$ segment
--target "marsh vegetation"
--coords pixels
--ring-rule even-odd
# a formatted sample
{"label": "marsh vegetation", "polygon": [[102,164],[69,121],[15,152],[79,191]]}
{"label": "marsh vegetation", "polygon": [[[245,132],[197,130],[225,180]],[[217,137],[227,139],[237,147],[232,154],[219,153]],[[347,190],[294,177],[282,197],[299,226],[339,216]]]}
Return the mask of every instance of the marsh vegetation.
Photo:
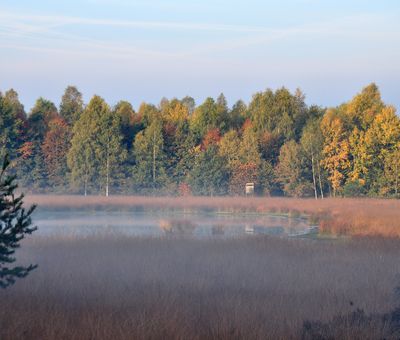
{"label": "marsh vegetation", "polygon": [[[304,322],[308,320],[328,323],[338,316],[347,316],[361,308],[366,315],[385,315],[396,308],[395,289],[398,283],[400,244],[398,240],[373,238],[342,241],[322,241],[268,237],[244,237],[236,239],[205,239],[110,237],[105,235],[89,238],[35,238],[25,242],[18,259],[23,263],[34,259],[41,265],[29,277],[17,283],[11,290],[0,291],[2,304],[0,311],[0,338],[5,339],[167,339],[201,339],[208,338],[231,339],[300,338],[304,332]],[[347,338],[390,338],[395,330],[389,322],[380,317],[366,327],[343,322],[335,327],[336,335],[345,334]]]}
{"label": "marsh vegetation", "polygon": [[[324,234],[326,226],[340,225],[341,218],[351,224],[359,216],[365,216],[365,236],[342,232],[347,237],[331,238],[291,238],[279,236],[242,234],[224,238],[218,233],[201,238],[189,233],[130,234],[124,228],[100,229],[98,233],[68,233],[68,228],[61,233],[38,232],[23,243],[18,255],[20,264],[36,262],[40,267],[28,277],[16,283],[11,289],[0,291],[2,306],[0,310],[0,339],[167,339],[241,339],[354,338],[364,339],[397,338],[399,326],[397,288],[400,284],[400,238],[379,236],[373,232],[372,225],[396,229],[396,217],[399,212],[397,201],[368,200],[326,200],[318,202],[307,200],[212,198],[161,198],[117,197],[113,198],[37,197],[27,199],[42,205],[36,215],[45,228],[50,228],[53,216],[77,216],[78,229],[83,216],[145,216],[147,211],[156,221],[161,216],[167,216],[157,227],[190,230],[206,217],[214,216],[216,220],[230,216],[226,227],[238,220],[268,215],[268,211],[283,220],[296,220],[303,216],[317,220]],[[92,229],[108,221],[100,220]],[[352,215],[350,205],[358,213]],[[60,219],[60,225],[69,219]],[[184,218],[178,218],[184,210]]]}

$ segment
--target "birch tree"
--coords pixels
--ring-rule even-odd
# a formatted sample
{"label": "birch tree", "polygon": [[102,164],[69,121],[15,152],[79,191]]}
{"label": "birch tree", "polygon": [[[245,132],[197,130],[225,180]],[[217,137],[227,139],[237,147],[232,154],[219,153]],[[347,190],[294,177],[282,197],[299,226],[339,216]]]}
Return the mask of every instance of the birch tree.
{"label": "birch tree", "polygon": [[118,115],[114,115],[109,108],[102,111],[102,115],[99,118],[99,131],[96,139],[95,140],[95,151],[101,180],[100,181],[101,187],[105,187],[105,195],[108,197],[110,193],[110,187],[114,185],[121,173],[121,166],[125,160],[127,155],[126,149],[124,149],[122,144],[123,138],[121,131],[121,117]]}
{"label": "birch tree", "polygon": [[136,135],[133,149],[135,158],[135,164],[133,172],[134,181],[134,185],[138,190],[147,189],[153,189],[151,190],[160,189],[165,183],[167,178],[166,173],[165,163],[164,140],[162,132],[162,128],[161,121],[155,119],[145,130]]}
{"label": "birch tree", "polygon": [[97,185],[101,191],[104,187],[106,197],[110,194],[110,187],[114,184],[117,177],[120,166],[126,157],[126,151],[122,145],[123,136],[120,130],[120,117],[113,114],[105,101],[100,96],[94,96],[91,100],[74,127],[73,132],[72,144],[68,156],[68,164],[71,170],[72,180],[76,183],[83,185],[84,189],[84,194],[87,195],[89,185]]}
{"label": "birch tree", "polygon": [[323,186],[322,185],[321,171],[320,167],[321,155],[323,144],[323,137],[317,120],[311,120],[306,126],[303,130],[302,136],[300,142],[303,149],[310,163],[312,171],[313,187],[315,199],[318,199],[318,192],[317,183],[318,181],[321,198],[324,198]]}
{"label": "birch tree", "polygon": [[68,166],[71,171],[71,181],[74,186],[82,186],[84,195],[87,196],[89,187],[94,183],[96,165],[96,161],[93,143],[96,131],[92,109],[91,111],[88,106],[74,126],[73,131],[73,136],[71,142],[71,147],[69,150],[67,158],[68,162]]}

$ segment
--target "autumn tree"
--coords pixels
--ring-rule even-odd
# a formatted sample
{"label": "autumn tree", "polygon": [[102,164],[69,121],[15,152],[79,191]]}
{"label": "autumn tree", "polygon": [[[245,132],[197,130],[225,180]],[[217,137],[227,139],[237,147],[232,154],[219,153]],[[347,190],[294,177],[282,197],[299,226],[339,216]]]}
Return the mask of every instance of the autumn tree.
{"label": "autumn tree", "polygon": [[60,115],[64,120],[66,122],[71,126],[79,119],[83,111],[84,107],[82,95],[75,86],[68,86],[65,90],[61,100],[60,107]]}
{"label": "autumn tree", "polygon": [[251,182],[258,184],[260,173],[260,167],[262,162],[261,155],[259,151],[257,136],[250,121],[244,125],[241,139],[235,130],[228,131],[222,138],[219,143],[219,154],[226,162],[226,169],[228,170],[229,178],[229,190],[231,194],[237,195],[244,194],[244,188],[246,183]]}
{"label": "autumn tree", "polygon": [[34,179],[33,176],[33,170],[35,165],[34,158],[35,152],[35,148],[37,145],[30,141],[27,141],[22,144],[18,150],[18,154],[16,168],[16,173],[19,179],[19,182],[22,187],[29,187],[33,186]]}
{"label": "autumn tree", "polygon": [[263,92],[259,92],[253,95],[252,99],[249,105],[249,117],[253,123],[256,128],[260,131],[267,131],[272,132],[275,128],[278,119],[277,114],[273,111],[274,103],[274,94],[271,89],[267,89],[267,90]]}
{"label": "autumn tree", "polygon": [[202,148],[205,149],[206,149],[212,145],[216,145],[220,142],[221,138],[221,136],[219,128],[212,128],[205,133],[202,143]]}
{"label": "autumn tree", "polygon": [[122,144],[123,136],[121,132],[121,117],[112,113],[110,109],[104,110],[103,114],[99,117],[98,125],[99,129],[95,144],[95,150],[97,158],[99,162],[99,173],[101,177],[101,185],[105,190],[105,195],[109,197],[110,187],[116,185],[118,179],[121,175],[121,166],[125,160],[128,152],[124,149]]}
{"label": "autumn tree", "polygon": [[186,106],[180,101],[176,99],[167,102],[162,111],[162,115],[165,121],[173,124],[176,125],[183,122],[188,119],[189,115],[189,110],[187,106]]}
{"label": "autumn tree", "polygon": [[95,110],[102,110],[101,107],[97,109],[97,105],[93,98],[92,101],[84,111],[74,126],[72,131],[73,135],[70,148],[67,157],[68,166],[71,172],[71,178],[73,186],[82,186],[84,195],[87,195],[90,187],[95,184],[96,164],[96,155],[93,141],[95,138],[96,128],[95,124],[96,116]]}
{"label": "autumn tree", "polygon": [[183,183],[188,185],[188,180],[190,173],[194,166],[197,153],[200,148],[196,143],[196,138],[192,133],[189,126],[188,122],[183,123],[185,124],[179,125],[175,131],[174,140],[174,155],[168,154],[168,159],[174,162],[172,167],[169,172],[170,176],[175,179],[178,184]]}
{"label": "autumn tree", "polygon": [[47,170],[49,185],[56,188],[63,188],[67,183],[67,173],[68,169],[67,164],[67,156],[70,146],[70,138],[71,132],[69,127],[63,118],[56,118],[49,122],[49,129],[42,145],[42,150]]}
{"label": "autumn tree", "polygon": [[376,84],[372,83],[367,86],[348,103],[344,107],[345,114],[350,118],[352,124],[360,130],[366,130],[373,121],[376,115],[384,108],[384,104],[381,98],[381,95],[379,89]]}
{"label": "autumn tree", "polygon": [[25,123],[27,118],[26,113],[22,104],[19,99],[18,93],[13,89],[9,89],[11,90],[6,91],[4,95],[4,99],[6,102],[11,108],[13,112],[13,115],[22,122]]}
{"label": "autumn tree", "polygon": [[215,127],[217,128],[223,133],[230,129],[232,126],[233,128],[233,123],[231,113],[228,106],[227,100],[224,94],[222,92],[218,97],[216,101],[216,106],[217,114]]}
{"label": "autumn tree", "polygon": [[348,176],[348,182],[355,183],[361,187],[365,187],[368,183],[369,172],[371,163],[371,154],[368,150],[371,140],[367,140],[370,138],[366,138],[366,132],[355,127],[349,137],[349,150],[350,154],[351,166]]}
{"label": "autumn tree", "polygon": [[[292,92],[285,88],[269,89],[255,94],[248,105],[239,100],[230,109],[223,93],[215,99],[210,97],[197,107],[193,98],[187,96],[181,100],[162,98],[159,104],[142,103],[136,113],[129,101],[119,101],[112,110],[100,97],[95,96],[85,109],[80,92],[75,87],[69,86],[62,97],[59,115],[54,104],[43,98],[38,99],[27,117],[15,91],[11,90],[0,96],[0,154],[9,153],[12,159],[12,168],[19,177],[22,185],[35,191],[45,192],[49,186],[54,190],[68,189],[62,182],[69,178],[71,187],[80,187],[83,193],[103,191],[106,195],[113,186],[126,193],[133,189],[142,192],[192,192],[196,194],[219,194],[223,192],[242,193],[243,182],[257,182],[257,191],[264,194],[309,195],[311,191],[314,197],[324,197],[327,187],[332,194],[383,196],[398,195],[398,148],[400,137],[399,119],[394,108],[383,103],[378,87],[371,83],[349,101],[329,110],[316,106],[306,106],[304,94],[299,90]],[[210,164],[200,163],[214,162],[224,165],[220,172]],[[200,183],[207,183],[207,189],[201,190]],[[67,150],[68,169],[65,166],[65,154]],[[219,178],[213,181],[210,174]]]}
{"label": "autumn tree", "polygon": [[205,133],[211,129],[217,128],[221,131],[224,132],[229,129],[229,111],[226,99],[222,93],[217,99],[217,101],[210,97],[205,100],[204,103],[197,107],[192,116],[190,122],[191,128],[193,132],[199,140],[203,137]]}
{"label": "autumn tree", "polygon": [[274,165],[276,165],[279,156],[279,152],[283,142],[283,138],[275,132],[263,131],[265,132],[261,132],[258,138],[260,149],[261,154],[262,158]]}
{"label": "autumn tree", "polygon": [[11,159],[15,159],[17,155],[18,146],[18,142],[20,133],[21,120],[17,117],[16,113],[5,97],[0,94],[0,158],[3,160],[6,154],[10,155]]}
{"label": "autumn tree", "polygon": [[190,115],[192,115],[196,107],[196,105],[195,101],[192,97],[188,96],[185,96],[185,97],[181,99],[181,103],[187,108],[189,116]]}
{"label": "autumn tree", "polygon": [[139,115],[143,123],[144,127],[146,127],[150,125],[155,121],[160,120],[162,120],[160,110],[154,105],[143,102],[140,106],[138,111],[138,115]]}
{"label": "autumn tree", "polygon": [[309,196],[312,191],[312,185],[307,178],[307,169],[304,163],[304,154],[301,145],[292,140],[290,140],[283,145],[280,151],[279,160],[276,169],[276,178],[282,186],[284,193],[289,196],[293,196],[297,197],[302,196]]}
{"label": "autumn tree", "polygon": [[113,110],[113,114],[119,117],[120,123],[120,128],[123,138],[122,142],[126,150],[130,150],[133,145],[134,137],[141,129],[139,129],[137,124],[135,124],[137,119],[137,115],[135,111],[132,106],[132,104],[126,101],[119,101],[115,106]]}
{"label": "autumn tree", "polygon": [[122,146],[123,137],[120,128],[120,117],[113,114],[110,108],[104,100],[98,96],[94,96],[89,103],[74,127],[73,132],[72,144],[68,155],[68,164],[70,168],[73,181],[79,184],[83,184],[85,196],[86,195],[89,184],[97,185],[99,189],[104,190],[106,196],[108,196],[110,191],[110,187],[115,185],[120,173],[120,164],[125,160],[126,152]]}
{"label": "autumn tree", "polygon": [[323,157],[321,163],[328,172],[329,176],[328,178],[331,183],[333,191],[333,196],[336,196],[337,192],[341,189],[346,179],[348,171],[350,167],[349,152],[349,144],[346,131],[343,122],[334,110],[329,110],[325,115],[321,123],[321,127],[324,137]]}
{"label": "autumn tree", "polygon": [[230,130],[222,137],[219,143],[219,154],[225,161],[229,170],[232,172],[236,165],[240,163],[239,158],[238,149],[239,151],[240,140],[238,134],[235,130]]}
{"label": "autumn tree", "polygon": [[[18,94],[15,90],[11,89],[6,91],[4,95],[4,102],[6,106],[11,108],[12,114],[14,118],[14,123],[16,128],[18,132],[16,137],[14,141],[16,146],[19,147],[25,142],[25,137],[27,126],[27,116],[23,106],[19,99]],[[12,153],[8,153],[12,158],[16,155]]]}
{"label": "autumn tree", "polygon": [[[381,186],[385,176],[385,169],[390,169],[385,165],[393,162],[393,158],[396,153],[397,152],[400,138],[400,121],[393,107],[388,106],[382,109],[380,113],[376,115],[370,127],[365,134],[365,138],[367,146],[366,151],[368,162],[368,179],[372,193],[379,194],[381,190]],[[393,166],[390,168],[395,169]]]}
{"label": "autumn tree", "polygon": [[261,154],[259,150],[259,144],[257,136],[252,124],[248,124],[244,129],[238,151],[238,155],[239,159],[242,164],[250,163],[254,163],[259,165],[261,161]]}
{"label": "autumn tree", "polygon": [[197,107],[190,119],[190,126],[192,131],[196,137],[200,140],[207,130],[217,127],[217,115],[218,113],[216,104],[213,98],[208,97],[204,103]]}
{"label": "autumn tree", "polygon": [[164,139],[162,132],[162,122],[159,120],[154,120],[145,130],[137,134],[135,140],[133,150],[134,150],[135,164],[133,172],[134,187],[139,190],[154,191],[161,188],[165,185],[167,180],[165,164]]}
{"label": "autumn tree", "polygon": [[393,195],[398,198],[400,193],[400,141],[396,146],[390,153],[386,154],[382,179],[381,183],[380,194],[387,196],[388,195]]}
{"label": "autumn tree", "polygon": [[189,183],[194,193],[198,195],[207,195],[211,196],[225,194],[227,193],[228,175],[227,170],[223,158],[218,155],[218,148],[216,145],[212,145],[205,150],[198,153],[195,159],[194,167],[190,173]]}
{"label": "autumn tree", "polygon": [[29,115],[28,120],[28,130],[29,140],[38,142],[40,144],[42,143],[47,132],[50,121],[58,117],[58,112],[56,106],[52,102],[41,97],[36,102]]}
{"label": "autumn tree", "polygon": [[300,136],[303,127],[309,115],[305,102],[305,98],[303,94],[300,90],[296,90],[295,94],[291,94],[286,88],[281,88],[273,92],[270,88],[263,92],[256,93],[253,97],[249,105],[249,116],[253,123],[256,129],[260,132],[269,131],[281,136],[286,141],[294,138],[298,140]]}
{"label": "autumn tree", "polygon": [[246,183],[252,182],[257,186],[259,183],[259,165],[255,163],[250,162],[243,164],[237,164],[233,169],[230,180],[229,185],[229,192],[234,195],[245,195],[245,189]]}
{"label": "autumn tree", "polygon": [[323,143],[323,137],[322,132],[320,128],[320,124],[319,120],[314,119],[310,120],[303,130],[302,135],[300,142],[302,147],[311,167],[314,193],[315,198],[318,199],[318,184],[321,198],[324,198],[323,186],[322,183],[321,168],[320,164],[321,162]]}
{"label": "autumn tree", "polygon": [[274,167],[269,161],[263,160],[259,166],[258,181],[258,189],[259,193],[269,196],[279,192],[279,187]]}
{"label": "autumn tree", "polygon": [[242,125],[247,117],[247,107],[245,103],[241,100],[238,100],[233,106],[229,114],[229,125],[230,129],[232,129],[239,130]]}
{"label": "autumn tree", "polygon": [[47,185],[47,171],[44,160],[44,156],[42,150],[42,145],[49,128],[49,123],[54,119],[59,117],[56,106],[50,101],[40,97],[36,102],[29,115],[26,124],[26,131],[24,135],[24,146],[25,150],[30,149],[30,156],[19,158],[18,163],[18,174],[23,184],[30,187],[36,191],[44,191]]}

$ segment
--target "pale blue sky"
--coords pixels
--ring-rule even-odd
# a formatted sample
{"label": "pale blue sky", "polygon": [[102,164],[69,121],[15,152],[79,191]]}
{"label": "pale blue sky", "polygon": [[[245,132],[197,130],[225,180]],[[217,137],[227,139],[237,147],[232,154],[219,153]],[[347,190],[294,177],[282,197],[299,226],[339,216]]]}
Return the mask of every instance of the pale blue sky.
{"label": "pale blue sky", "polygon": [[136,108],[143,101],[158,103],[162,96],[169,98],[192,95],[198,104],[208,96],[215,96],[224,91],[231,105],[238,99],[250,100],[252,94],[268,87],[274,88],[285,86],[292,90],[299,86],[306,94],[307,103],[328,106],[335,105],[347,100],[364,86],[373,81],[379,85],[385,101],[400,107],[400,0],[371,1],[367,0],[249,0],[245,1],[229,0],[175,1],[159,0],[71,0],[67,1],[41,0],[1,0],[0,5],[0,91],[15,87],[28,111],[39,96],[44,96],[58,104],[64,89],[69,84],[76,85],[84,95],[86,101],[94,94],[100,94],[112,105],[121,99],[130,100]]}

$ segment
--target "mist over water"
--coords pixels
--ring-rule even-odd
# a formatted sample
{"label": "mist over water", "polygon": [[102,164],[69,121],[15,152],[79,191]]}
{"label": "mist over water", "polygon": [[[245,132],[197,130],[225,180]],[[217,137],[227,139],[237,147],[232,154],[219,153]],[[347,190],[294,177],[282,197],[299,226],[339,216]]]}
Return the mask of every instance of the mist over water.
{"label": "mist over water", "polygon": [[177,235],[199,238],[207,238],[218,237],[222,238],[239,237],[247,235],[263,235],[292,236],[307,233],[310,228],[309,222],[303,217],[291,218],[284,216],[269,214],[239,214],[219,213],[201,210],[191,211],[178,211],[170,209],[155,211],[147,210],[141,211],[125,210],[121,211],[100,209],[94,210],[60,210],[56,211],[41,209],[34,215],[35,223],[41,227],[34,237],[46,237],[50,236],[71,237],[110,236],[121,235],[135,237],[161,237],[171,235]]}

